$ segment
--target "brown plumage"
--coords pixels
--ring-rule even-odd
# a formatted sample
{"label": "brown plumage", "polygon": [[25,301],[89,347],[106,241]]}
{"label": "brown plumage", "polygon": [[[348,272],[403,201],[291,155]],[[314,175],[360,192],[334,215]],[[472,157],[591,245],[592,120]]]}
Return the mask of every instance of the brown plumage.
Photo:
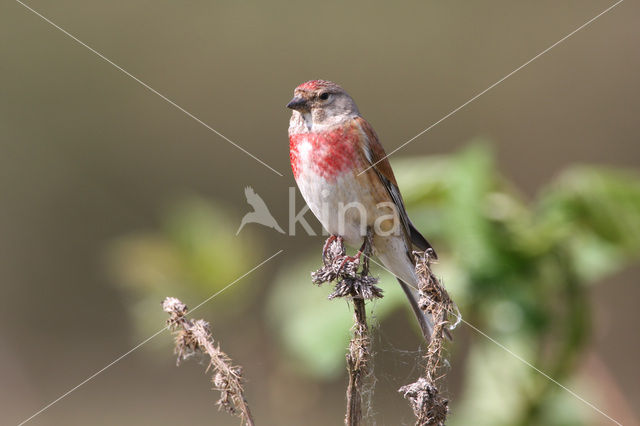
{"label": "brown plumage", "polygon": [[373,251],[385,267],[396,276],[408,298],[421,326],[425,338],[429,340],[432,328],[428,319],[419,308],[412,287],[416,288],[418,284],[411,252],[415,247],[423,251],[432,247],[410,221],[391,166],[372,126],[361,116],[353,99],[337,84],[322,80],[314,80],[302,84],[294,90],[294,98],[287,106],[293,110],[289,128],[290,154],[294,176],[302,194],[310,208],[330,234],[342,236],[347,244],[357,248],[361,245],[368,226],[374,230]]}

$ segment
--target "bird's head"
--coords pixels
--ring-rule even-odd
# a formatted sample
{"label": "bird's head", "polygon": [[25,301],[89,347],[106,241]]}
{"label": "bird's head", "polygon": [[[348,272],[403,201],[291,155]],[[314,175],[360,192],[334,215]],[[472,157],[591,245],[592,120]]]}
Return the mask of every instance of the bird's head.
{"label": "bird's head", "polygon": [[294,97],[286,106],[293,110],[293,118],[302,118],[308,128],[315,126],[330,126],[341,122],[346,119],[352,118],[359,115],[358,108],[353,100],[342,87],[335,83],[323,80],[312,80],[298,86],[294,91]]}

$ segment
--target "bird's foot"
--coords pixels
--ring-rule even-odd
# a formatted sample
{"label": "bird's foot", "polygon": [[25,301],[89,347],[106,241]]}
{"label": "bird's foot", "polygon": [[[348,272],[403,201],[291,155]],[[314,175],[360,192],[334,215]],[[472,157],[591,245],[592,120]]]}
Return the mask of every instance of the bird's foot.
{"label": "bird's foot", "polygon": [[342,236],[334,235],[330,235],[327,239],[323,247],[322,255],[323,262],[326,266],[332,262],[329,258],[334,256],[329,256],[331,247],[333,243],[337,242],[339,247],[344,247],[344,240]]}
{"label": "bird's foot", "polygon": [[344,267],[351,267],[352,264],[353,270],[357,270],[360,264],[360,260],[361,252],[357,252],[359,253],[355,256],[344,256],[338,268],[338,273],[343,272]]}
{"label": "bird's foot", "polygon": [[[366,236],[363,243],[355,256],[345,256],[340,265],[338,269],[338,272],[342,271],[344,265],[348,262],[352,263],[355,267],[356,271],[360,265],[360,261],[363,254],[364,253],[370,253],[371,249],[370,236]],[[367,254],[365,256],[365,261],[367,260],[369,255]],[[368,274],[368,265],[369,264],[365,265]]]}
{"label": "bird's foot", "polygon": [[317,271],[312,273],[312,279],[314,283],[319,285],[326,282],[337,281],[334,291],[329,297],[331,299],[337,297],[347,297],[369,299],[382,297],[382,290],[376,286],[377,279],[369,275],[369,268],[368,261],[372,250],[371,239],[371,229],[368,233],[360,249],[355,256],[347,256],[343,237],[335,235],[329,236],[323,248],[323,262],[324,266]]}
{"label": "bird's foot", "polygon": [[347,263],[352,264],[355,271],[359,268],[360,264],[360,260],[363,253],[363,251],[359,250],[355,256],[344,256],[338,268],[338,273],[340,273],[343,269]]}

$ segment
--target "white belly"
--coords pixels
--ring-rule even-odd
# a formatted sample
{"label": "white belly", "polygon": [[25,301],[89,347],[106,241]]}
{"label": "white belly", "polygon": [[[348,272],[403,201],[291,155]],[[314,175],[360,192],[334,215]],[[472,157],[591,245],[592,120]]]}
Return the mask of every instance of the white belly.
{"label": "white belly", "polygon": [[366,209],[361,208],[364,204],[358,199],[355,186],[355,180],[351,174],[341,176],[330,182],[324,178],[317,175],[306,177],[301,175],[297,182],[303,197],[311,210],[329,234],[342,236],[347,244],[354,247],[361,245],[366,231],[368,218]]}
{"label": "white belly", "polygon": [[297,179],[297,183],[303,197],[311,210],[329,234],[342,236],[347,244],[353,247],[359,247],[362,243],[367,231],[367,226],[374,223],[376,215],[375,201],[369,192],[356,181],[354,171],[348,171],[328,179],[320,175],[309,157],[311,153],[303,142],[299,148],[300,158],[299,169],[300,173]]}
{"label": "white belly", "polygon": [[[382,215],[389,217],[389,210],[378,206],[369,188],[356,179],[357,171],[351,170],[327,179],[320,174],[310,158],[311,152],[304,141],[299,148],[300,157],[299,168],[299,174],[296,180],[301,193],[310,209],[318,219],[329,234],[342,236],[347,244],[352,247],[359,248],[367,232],[367,226],[372,226],[376,231],[376,220]],[[407,255],[408,249],[403,237],[399,234],[385,235],[380,235],[374,232],[373,250],[385,266],[398,277],[413,285],[417,285],[417,280],[412,263]]]}
{"label": "white belly", "polygon": [[[346,173],[340,176],[334,181],[329,181],[314,173],[306,174],[302,172],[297,181],[300,190],[310,209],[318,219],[329,234],[342,236],[348,245],[355,248],[360,247],[367,232],[367,227],[374,223],[380,212],[375,208],[375,204],[369,192],[365,191],[358,185],[352,172]],[[407,253],[408,249],[403,239],[397,235],[380,236],[374,234],[374,254],[378,256],[387,269],[406,282],[416,285],[417,281],[413,268],[413,264],[408,260]],[[362,211],[352,208],[345,209],[350,203],[354,203],[364,207]]]}

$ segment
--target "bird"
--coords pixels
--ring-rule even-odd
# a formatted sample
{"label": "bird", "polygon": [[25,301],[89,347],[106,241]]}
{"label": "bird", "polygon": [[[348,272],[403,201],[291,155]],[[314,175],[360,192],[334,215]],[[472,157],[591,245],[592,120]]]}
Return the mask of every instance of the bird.
{"label": "bird", "polygon": [[437,258],[431,245],[410,220],[390,163],[374,129],[361,115],[352,97],[339,84],[324,80],[312,80],[301,84],[294,89],[294,98],[286,105],[292,112],[288,128],[291,167],[299,190],[310,209],[331,236],[340,237],[349,246],[362,249],[369,228],[373,230],[372,252],[390,272],[394,274],[407,297],[425,338],[429,343],[433,328],[432,320],[420,309],[417,299],[418,277],[415,271],[415,261],[412,253],[415,248],[422,251],[431,250],[431,258]]}
{"label": "bird", "polygon": [[263,199],[255,192],[251,186],[247,186],[245,189],[245,196],[248,204],[253,207],[254,211],[245,214],[237,231],[236,236],[247,223],[257,223],[274,229],[283,234],[284,232],[270,212]]}

